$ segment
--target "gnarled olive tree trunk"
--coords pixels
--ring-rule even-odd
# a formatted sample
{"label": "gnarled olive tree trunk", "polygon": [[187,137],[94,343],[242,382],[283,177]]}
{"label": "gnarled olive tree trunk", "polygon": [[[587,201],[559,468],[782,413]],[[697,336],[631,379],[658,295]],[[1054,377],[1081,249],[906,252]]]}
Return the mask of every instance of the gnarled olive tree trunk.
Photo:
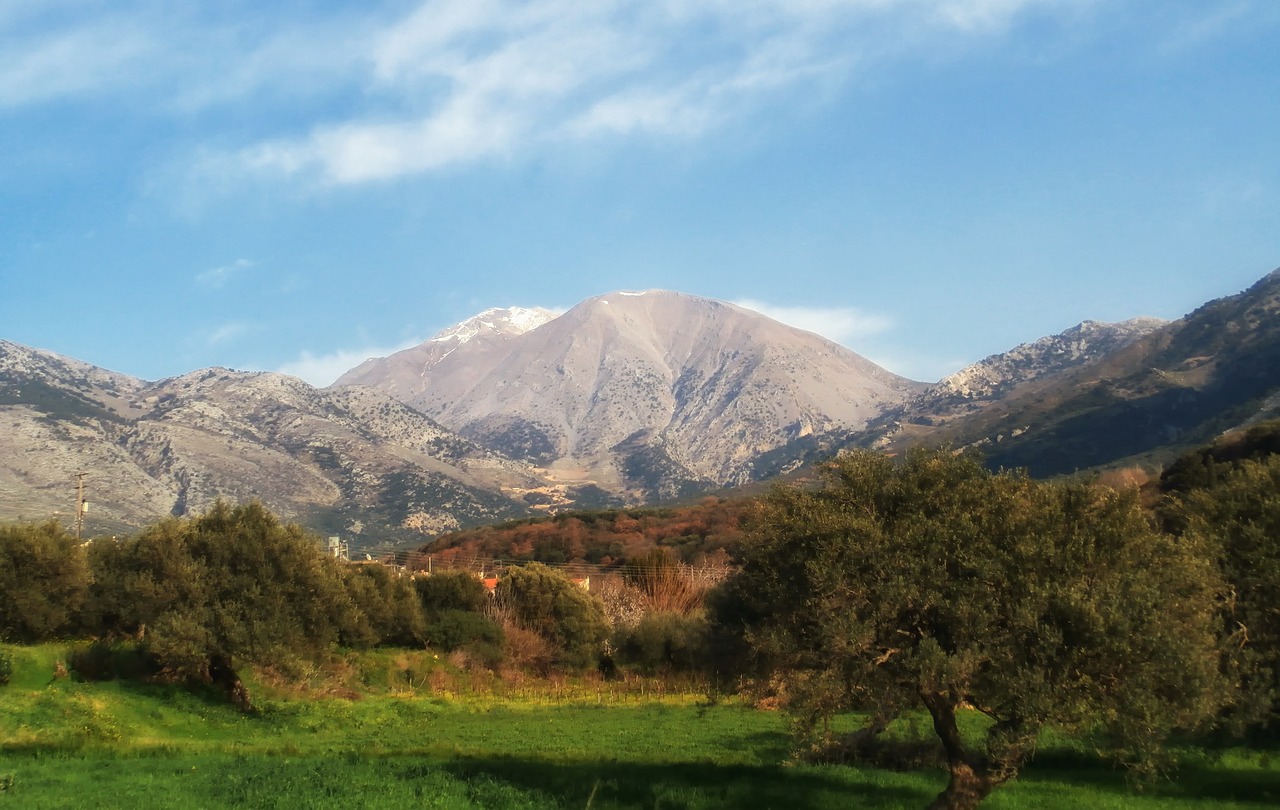
{"label": "gnarled olive tree trunk", "polygon": [[955,711],[956,703],[948,694],[937,692],[922,692],[921,696],[932,717],[935,731],[941,742],[946,756],[949,774],[948,785],[929,806],[929,810],[973,810],[996,788],[1015,775],[1017,762],[1005,761],[996,762],[983,755],[976,755],[967,749],[959,729]]}
{"label": "gnarled olive tree trunk", "polygon": [[249,692],[238,674],[235,670],[229,657],[222,655],[216,655],[211,657],[209,665],[209,674],[211,682],[221,688],[227,695],[232,704],[244,713],[252,713],[257,711],[252,704]]}

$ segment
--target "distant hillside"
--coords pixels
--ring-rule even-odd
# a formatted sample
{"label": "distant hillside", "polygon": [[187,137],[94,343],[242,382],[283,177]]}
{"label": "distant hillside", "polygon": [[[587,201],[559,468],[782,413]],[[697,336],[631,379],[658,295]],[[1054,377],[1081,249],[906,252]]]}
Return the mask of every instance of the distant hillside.
{"label": "distant hillside", "polygon": [[86,472],[89,532],[123,533],[166,516],[204,511],[219,497],[235,502],[257,498],[281,515],[361,543],[405,539],[530,513],[522,493],[540,491],[543,483],[527,466],[462,439],[413,409],[372,389],[321,391],[287,375],[207,369],[152,384],[8,341],[0,343],[0,519],[63,517],[69,520],[75,509],[75,474]]}
{"label": "distant hillside", "polygon": [[447,534],[420,548],[420,552],[445,560],[495,559],[557,563],[583,562],[606,567],[625,563],[660,547],[686,563],[701,565],[722,563],[734,558],[742,538],[742,521],[750,506],[749,500],[708,498],[699,504],[685,507],[566,512],[552,517],[516,521]]}
{"label": "distant hillside", "polygon": [[1280,414],[1280,269],[1242,293],[1208,303],[1183,318],[1164,325],[1143,324],[1143,331],[1084,361],[1005,384],[997,396],[970,399],[941,396],[936,390],[860,432],[831,441],[830,446],[871,446],[894,452],[917,443],[981,447],[992,466],[1025,467],[1034,475],[1045,476],[1136,461],[1159,465],[1227,430]]}

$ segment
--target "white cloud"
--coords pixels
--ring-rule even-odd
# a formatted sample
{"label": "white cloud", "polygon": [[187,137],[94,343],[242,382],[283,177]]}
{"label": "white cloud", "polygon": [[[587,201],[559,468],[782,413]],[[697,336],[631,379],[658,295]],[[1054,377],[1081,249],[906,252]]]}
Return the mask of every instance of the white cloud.
{"label": "white cloud", "polygon": [[206,337],[206,343],[211,346],[215,346],[227,343],[237,339],[250,331],[250,326],[242,322],[229,322],[213,329]]}
{"label": "white cloud", "polygon": [[241,258],[229,264],[208,269],[197,274],[196,279],[197,283],[204,287],[211,289],[219,289],[235,278],[256,265],[254,261]]}
{"label": "white cloud", "polygon": [[236,159],[252,170],[313,177],[330,184],[349,184],[388,179],[589,138],[644,135],[690,139],[725,124],[773,94],[811,81],[846,77],[862,51],[884,52],[888,38],[916,47],[923,32],[951,36],[1001,29],[1030,7],[1068,3],[1074,0],[953,0],[940,4],[918,0],[760,0],[655,3],[650,0],[601,0],[589,4],[564,0],[430,0],[370,39],[368,89],[389,103],[376,114],[359,114],[314,126],[306,136],[269,139],[242,149]]}
{"label": "white cloud", "polygon": [[1170,55],[1179,55],[1241,31],[1254,31],[1280,23],[1280,10],[1272,0],[1228,0],[1228,2],[1195,7],[1193,12],[1178,20],[1163,42],[1163,50]]}
{"label": "white cloud", "polygon": [[0,61],[0,107],[11,107],[88,93],[132,75],[154,48],[147,34],[127,24],[104,22],[98,25],[58,32],[54,35],[27,40],[13,35],[0,38],[0,50],[6,55]]}
{"label": "white cloud", "polygon": [[414,338],[391,347],[366,347],[354,349],[340,349],[323,355],[316,355],[304,350],[298,358],[279,366],[276,371],[298,377],[316,387],[328,386],[344,373],[370,358],[383,357],[422,343],[421,338]]}
{"label": "white cloud", "polygon": [[753,300],[738,300],[731,303],[751,310],[788,325],[818,334],[834,342],[847,346],[856,341],[887,332],[893,328],[894,321],[886,316],[867,312],[851,307],[825,307],[779,306]]}
{"label": "white cloud", "polygon": [[[336,9],[331,5],[224,9],[214,3],[159,4],[138,0],[85,4],[63,0],[11,0],[0,11],[0,108],[75,96],[117,101],[163,114],[186,116],[220,105],[237,105],[233,119],[250,123],[233,134],[218,130],[181,150],[202,184],[240,183],[255,177],[309,179],[336,186],[373,182],[483,161],[571,148],[585,139],[659,138],[685,142],[724,129],[784,99],[810,98],[887,58],[956,51],[1005,33],[1034,11],[1066,15],[1076,9],[1105,6],[1100,0],[592,0],[424,0],[408,7],[400,0],[383,0]],[[1226,14],[1264,14],[1249,0],[1222,0],[1212,5]]]}

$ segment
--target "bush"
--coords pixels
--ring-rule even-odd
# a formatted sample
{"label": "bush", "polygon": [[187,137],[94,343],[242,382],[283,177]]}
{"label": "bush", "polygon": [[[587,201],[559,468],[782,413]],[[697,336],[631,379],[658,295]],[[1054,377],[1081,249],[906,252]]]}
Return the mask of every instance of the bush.
{"label": "bush", "polygon": [[391,646],[420,647],[426,639],[426,619],[413,580],[393,574],[385,565],[367,565],[346,571],[345,577],[346,588],[357,610],[354,624],[342,628],[340,638],[343,643],[355,647],[366,647],[379,644]]}
{"label": "bush", "polygon": [[496,597],[501,608],[509,612],[514,622],[534,632],[550,643],[554,650],[552,663],[573,668],[586,668],[597,664],[601,644],[608,633],[602,608],[598,600],[563,576],[544,565],[535,564],[513,569],[499,582]]}
{"label": "bush", "polygon": [[649,611],[655,613],[689,615],[702,609],[705,596],[709,588],[709,583],[695,580],[687,566],[677,561],[667,549],[656,549],[635,559],[628,577],[629,584],[641,592]]}
{"label": "bush", "polygon": [[5,596],[0,601],[0,635],[23,643],[47,640],[72,629],[73,621],[83,602],[90,583],[90,575],[85,555],[76,538],[65,531],[57,521],[51,520],[44,523],[0,526],[0,592]]}
{"label": "bush", "polygon": [[270,666],[321,656],[339,639],[340,633],[363,619],[351,600],[338,564],[320,553],[317,539],[295,525],[282,525],[260,502],[234,507],[218,502],[206,515],[185,519],[169,519],[150,527],[133,540],[94,553],[96,582],[92,613],[108,632],[139,632],[145,627],[143,649],[174,675],[219,684],[238,705],[249,708],[248,695],[234,668],[240,660]]}
{"label": "bush", "polygon": [[487,644],[501,649],[503,638],[502,628],[492,620],[480,614],[464,610],[444,610],[437,615],[427,629],[426,634],[428,644],[433,648],[446,652],[450,652],[477,643]]}
{"label": "bush", "polygon": [[0,685],[5,685],[9,683],[13,672],[13,667],[12,656],[0,649]]}
{"label": "bush", "polygon": [[458,571],[439,573],[415,579],[414,583],[423,608],[429,616],[448,610],[468,611],[478,613],[485,609],[489,598],[481,581],[471,573]]}
{"label": "bush", "polygon": [[689,672],[701,669],[708,625],[702,615],[690,616],[673,613],[653,613],[645,616],[634,628],[622,631],[616,642],[619,660],[623,663],[633,665],[649,672]]}

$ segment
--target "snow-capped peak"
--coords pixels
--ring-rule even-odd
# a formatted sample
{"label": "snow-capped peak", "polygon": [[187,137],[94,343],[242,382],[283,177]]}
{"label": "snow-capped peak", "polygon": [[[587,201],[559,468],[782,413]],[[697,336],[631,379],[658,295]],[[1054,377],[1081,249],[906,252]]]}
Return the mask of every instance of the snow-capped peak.
{"label": "snow-capped peak", "polygon": [[443,330],[432,338],[432,342],[455,341],[460,344],[464,343],[481,334],[499,334],[513,336],[522,334],[540,326],[556,317],[557,313],[541,308],[507,307],[509,308],[490,308],[458,324]]}

